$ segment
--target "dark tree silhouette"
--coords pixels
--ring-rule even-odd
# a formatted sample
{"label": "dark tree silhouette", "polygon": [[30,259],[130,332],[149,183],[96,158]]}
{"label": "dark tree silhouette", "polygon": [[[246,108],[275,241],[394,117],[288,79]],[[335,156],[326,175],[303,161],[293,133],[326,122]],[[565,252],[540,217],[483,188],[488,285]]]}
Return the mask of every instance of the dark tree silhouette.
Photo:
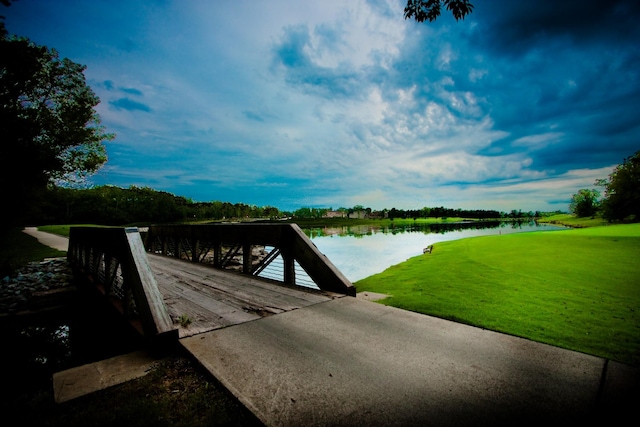
{"label": "dark tree silhouette", "polygon": [[106,149],[102,142],[113,138],[112,134],[106,133],[94,108],[101,101],[86,83],[84,73],[85,67],[66,58],[61,59],[54,49],[37,45],[25,37],[9,36],[3,24],[0,30],[0,134],[2,138],[0,145],[0,197],[5,205],[13,208],[13,212],[7,212],[11,217],[24,220],[27,215],[25,211],[49,184],[64,182],[80,179],[98,170],[107,160]]}
{"label": "dark tree silhouette", "polygon": [[440,16],[442,7],[444,7],[451,12],[456,20],[464,19],[464,17],[472,12],[474,6],[467,0],[408,0],[407,4],[404,10],[404,18],[409,19],[413,18],[418,22],[424,22],[426,19],[432,22]]}
{"label": "dark tree silhouette", "polygon": [[636,221],[640,221],[640,150],[633,155],[623,160],[623,163],[617,166],[614,171],[610,174],[608,179],[596,181],[596,185],[601,185],[605,187],[605,198],[603,202],[603,216],[610,221],[615,220],[632,219]]}
{"label": "dark tree silhouette", "polygon": [[586,217],[595,215],[599,208],[599,201],[600,193],[596,190],[582,189],[572,196],[569,210],[579,217]]}

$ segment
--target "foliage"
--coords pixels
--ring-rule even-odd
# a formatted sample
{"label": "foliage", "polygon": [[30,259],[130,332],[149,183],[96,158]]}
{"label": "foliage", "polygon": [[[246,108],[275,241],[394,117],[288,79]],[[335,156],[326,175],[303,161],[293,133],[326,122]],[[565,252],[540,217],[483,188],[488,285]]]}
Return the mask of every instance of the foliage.
{"label": "foliage", "polygon": [[547,232],[537,232],[472,238],[436,244],[434,253],[415,257],[355,284],[359,292],[369,291],[393,296],[381,302],[396,307],[453,320],[627,363],[640,365],[640,312],[636,309],[640,304],[640,264],[636,261],[640,250],[640,223]]}
{"label": "foliage", "polygon": [[330,209],[307,207],[303,207],[298,209],[293,212],[293,216],[297,218],[312,219],[318,219],[324,217]]}
{"label": "foliage", "polygon": [[640,220],[640,151],[637,151],[635,154],[625,159],[622,164],[618,165],[615,169],[609,176],[608,180],[601,180],[596,183],[605,187],[605,197],[603,203],[603,216],[609,220],[621,220],[630,218],[636,220]]}
{"label": "foliage", "polygon": [[127,189],[108,185],[82,189],[76,189],[56,187],[50,188],[40,199],[40,215],[28,219],[32,222],[42,224],[96,223],[104,225],[120,225],[212,220],[260,218],[278,218],[284,214],[274,207],[258,207],[240,203],[236,204],[216,201],[210,202],[194,202],[184,197],[146,187],[131,186]]}
{"label": "foliage", "polygon": [[406,7],[404,9],[404,18],[409,19],[413,18],[418,22],[423,22],[428,19],[431,22],[435,21],[440,15],[442,6],[451,12],[456,21],[462,19],[473,11],[474,6],[467,0],[408,0]]}
{"label": "foliage", "polygon": [[466,210],[441,207],[424,207],[420,209],[406,210],[393,208],[374,211],[370,208],[359,205],[349,208],[339,208],[340,218],[330,218],[326,213],[333,212],[333,208],[300,208],[292,214],[271,206],[260,207],[253,205],[217,201],[207,202],[194,202],[184,197],[146,187],[132,186],[126,189],[108,185],[82,189],[55,187],[50,188],[39,197],[38,215],[24,216],[25,221],[37,224],[70,224],[95,223],[105,225],[146,225],[150,223],[195,222],[226,220],[279,220],[293,216],[293,222],[313,220],[323,221],[343,219],[353,225],[355,221],[380,219],[417,221],[423,219],[450,218],[460,220],[464,218],[525,220],[542,217],[543,213],[514,210],[508,213],[491,210]]}
{"label": "foliage", "polygon": [[[4,200],[11,200],[16,213],[20,214],[50,184],[81,180],[99,169],[107,161],[106,150],[102,141],[112,139],[114,135],[106,133],[94,108],[99,102],[98,98],[86,83],[84,73],[85,67],[66,58],[60,59],[57,51],[37,44],[24,37],[8,36],[4,30],[0,35],[0,133],[5,138],[0,148],[0,196]],[[19,170],[19,180],[16,174]]]}
{"label": "foliage", "polygon": [[[406,210],[393,208],[388,211],[387,216],[391,219],[444,218],[454,217],[459,218],[492,219],[509,217],[514,218],[518,217],[523,218],[528,215],[516,210],[512,212],[520,212],[521,215],[511,216],[505,213],[493,210],[465,209],[465,210],[458,208],[456,209],[450,208],[441,207],[423,207],[422,209]],[[531,212],[529,216],[534,216]]]}
{"label": "foliage", "polygon": [[574,213],[579,217],[587,217],[595,215],[599,209],[600,203],[598,199],[601,194],[596,190],[582,189],[572,196],[571,202],[569,208],[570,212]]}
{"label": "foliage", "polygon": [[182,326],[183,328],[187,328],[192,322],[189,316],[185,314],[183,314],[179,316],[178,321],[181,327]]}
{"label": "foliage", "polygon": [[53,188],[48,192],[48,196],[45,200],[47,216],[41,218],[41,223],[97,223],[105,225],[124,225],[139,222],[169,222],[181,220],[187,216],[185,206],[189,203],[185,197],[177,197],[169,193],[156,191],[146,187],[138,187],[132,186],[127,189],[111,186],[101,186],[83,190],[64,188]]}

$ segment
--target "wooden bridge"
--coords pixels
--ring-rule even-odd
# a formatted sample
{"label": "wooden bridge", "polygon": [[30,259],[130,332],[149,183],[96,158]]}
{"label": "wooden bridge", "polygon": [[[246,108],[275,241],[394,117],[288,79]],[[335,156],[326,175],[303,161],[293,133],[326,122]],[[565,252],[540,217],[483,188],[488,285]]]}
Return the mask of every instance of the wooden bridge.
{"label": "wooden bridge", "polygon": [[112,303],[115,308],[126,317],[135,329],[155,346],[168,344],[181,338],[346,296],[355,296],[355,288],[315,246],[296,224],[216,224],[202,225],[152,226],[142,233],[136,228],[71,227],[68,259],[82,285],[93,287]]}
{"label": "wooden bridge", "polygon": [[640,371],[635,367],[519,338],[345,296],[355,296],[355,288],[295,225],[221,225],[153,227],[141,234],[136,228],[72,228],[67,257],[86,287],[97,289],[154,345],[178,343],[266,425],[435,425],[497,425],[601,422],[620,423],[633,413],[639,395]]}

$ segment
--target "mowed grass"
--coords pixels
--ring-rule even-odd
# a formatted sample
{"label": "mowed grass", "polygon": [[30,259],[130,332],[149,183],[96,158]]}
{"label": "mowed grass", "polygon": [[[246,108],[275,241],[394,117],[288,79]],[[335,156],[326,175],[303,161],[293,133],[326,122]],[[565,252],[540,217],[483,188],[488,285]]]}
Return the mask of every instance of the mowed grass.
{"label": "mowed grass", "polygon": [[73,224],[71,225],[49,225],[39,226],[37,230],[50,233],[66,237],[69,237],[71,227],[105,227],[101,225],[91,224]]}
{"label": "mowed grass", "polygon": [[547,232],[538,232],[470,238],[436,244],[432,253],[419,256],[355,283],[358,291],[370,291],[392,295],[381,303],[404,309],[444,318],[626,363],[640,366],[640,224],[631,224]]}

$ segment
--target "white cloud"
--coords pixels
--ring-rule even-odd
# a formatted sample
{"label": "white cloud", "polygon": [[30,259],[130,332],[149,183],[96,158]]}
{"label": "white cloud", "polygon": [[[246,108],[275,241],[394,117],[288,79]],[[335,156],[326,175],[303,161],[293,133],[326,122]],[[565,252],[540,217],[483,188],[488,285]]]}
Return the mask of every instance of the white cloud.
{"label": "white cloud", "polygon": [[548,133],[530,135],[523,137],[517,139],[513,141],[512,145],[518,147],[527,147],[533,149],[539,149],[560,141],[564,134],[560,132],[550,132]]}
{"label": "white cloud", "polygon": [[457,59],[457,54],[452,48],[450,44],[445,42],[440,49],[437,58],[435,62],[436,66],[439,70],[449,70],[451,66],[451,63]]}
{"label": "white cloud", "polygon": [[488,70],[484,69],[480,69],[472,68],[469,72],[469,80],[475,83],[476,82],[480,80],[485,76],[488,74]]}

